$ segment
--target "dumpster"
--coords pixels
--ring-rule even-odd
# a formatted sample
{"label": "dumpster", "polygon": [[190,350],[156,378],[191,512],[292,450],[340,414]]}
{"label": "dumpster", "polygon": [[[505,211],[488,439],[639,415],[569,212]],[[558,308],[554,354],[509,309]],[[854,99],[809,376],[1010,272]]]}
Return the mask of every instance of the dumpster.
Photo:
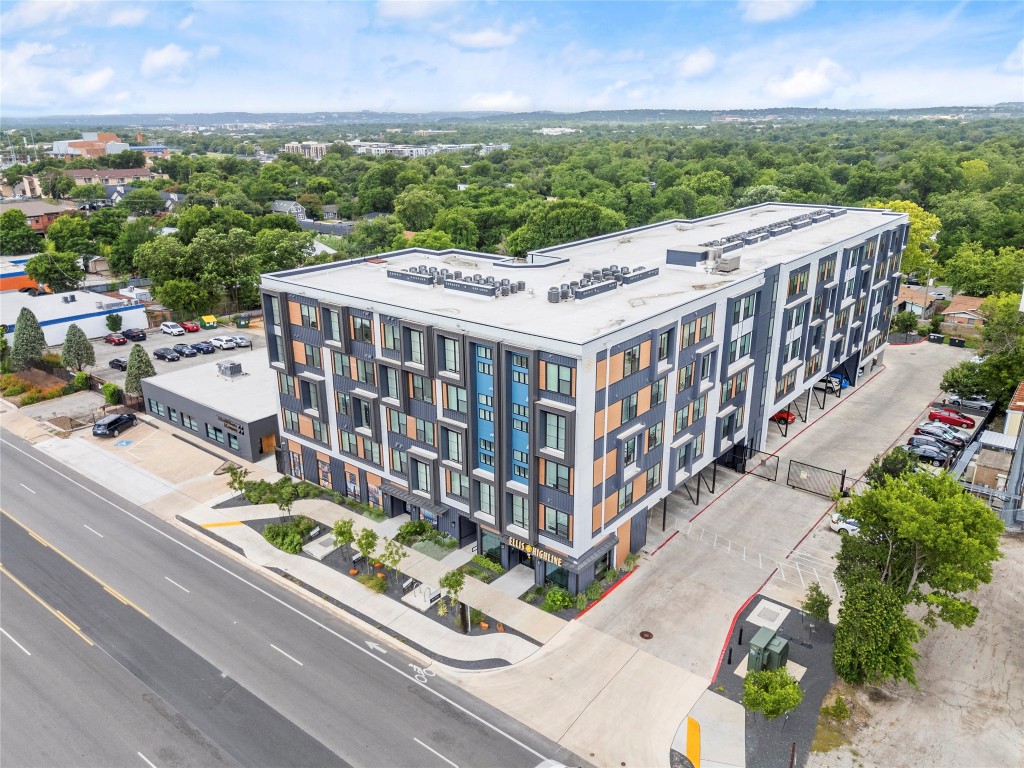
{"label": "dumpster", "polygon": [[949,346],[955,347],[964,348],[966,343],[966,339],[951,337],[949,340]]}
{"label": "dumpster", "polygon": [[928,341],[932,343],[942,344],[944,341],[944,335],[940,333],[930,333],[928,336]]}
{"label": "dumpster", "polygon": [[201,328],[206,329],[216,329],[218,325],[216,316],[208,315],[200,318],[200,322]]}
{"label": "dumpster", "polygon": [[244,316],[239,316],[235,318],[235,324],[237,328],[248,328],[250,322],[248,317]]}

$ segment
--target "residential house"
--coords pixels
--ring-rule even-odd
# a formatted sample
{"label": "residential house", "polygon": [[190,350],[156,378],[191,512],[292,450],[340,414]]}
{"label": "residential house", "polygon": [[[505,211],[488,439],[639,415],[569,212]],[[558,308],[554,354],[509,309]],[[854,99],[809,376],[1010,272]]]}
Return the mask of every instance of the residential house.
{"label": "residential house", "polygon": [[935,298],[928,291],[926,286],[916,287],[903,284],[900,287],[897,298],[896,307],[896,312],[903,312],[908,311],[912,312],[920,318],[927,319],[933,314],[936,304]]}
{"label": "residential house", "polygon": [[295,201],[281,200],[274,200],[271,204],[271,213],[285,213],[293,216],[300,221],[306,219],[306,212],[304,207]]}
{"label": "residential house", "polygon": [[131,169],[69,169],[62,172],[71,179],[79,186],[90,184],[117,185],[129,184],[140,181],[148,181],[157,178],[153,172],[145,168],[135,168]]}
{"label": "residential house", "polygon": [[975,327],[980,327],[984,325],[984,319],[979,309],[985,299],[964,295],[955,295],[944,312],[944,322],[959,325],[963,325]]}
{"label": "residential house", "polygon": [[70,209],[56,206],[46,202],[25,200],[26,201],[8,201],[0,202],[0,214],[10,209],[19,209],[26,217],[27,223],[36,233],[44,234],[52,222],[61,215],[67,213]]}

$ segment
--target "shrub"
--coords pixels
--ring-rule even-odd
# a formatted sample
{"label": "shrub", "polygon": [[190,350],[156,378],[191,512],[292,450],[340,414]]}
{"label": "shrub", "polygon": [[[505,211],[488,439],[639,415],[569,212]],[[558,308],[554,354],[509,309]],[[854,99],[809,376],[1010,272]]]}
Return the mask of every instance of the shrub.
{"label": "shrub", "polygon": [[574,598],[569,592],[562,588],[557,586],[553,586],[548,590],[542,607],[544,611],[553,612],[571,607],[574,603]]}
{"label": "shrub", "polygon": [[46,352],[41,356],[41,361],[52,366],[57,367],[61,366],[61,359],[59,354],[51,352]]}
{"label": "shrub", "polygon": [[603,572],[601,579],[606,585],[610,585],[616,581],[618,577],[618,573],[617,569],[612,568],[608,568]]}
{"label": "shrub", "polygon": [[65,386],[62,384],[43,390],[36,388],[32,388],[21,399],[20,404],[24,406],[57,398],[65,394]]}
{"label": "shrub", "polygon": [[579,593],[576,597],[576,601],[575,606],[576,610],[581,611],[585,610],[588,605],[588,601],[587,597],[585,593]]}
{"label": "shrub", "polygon": [[264,538],[275,547],[290,554],[296,554],[301,551],[302,545],[306,536],[316,527],[316,523],[307,517],[300,515],[285,523],[267,525],[264,530]]}
{"label": "shrub", "polygon": [[600,581],[594,581],[586,588],[585,593],[587,599],[593,601],[597,600],[602,596],[604,591],[603,586]]}
{"label": "shrub", "polygon": [[123,322],[123,316],[119,313],[108,314],[106,318],[106,324],[108,329],[113,332],[117,332],[121,330]]}
{"label": "shrub", "polygon": [[526,593],[522,598],[526,603],[531,604],[535,602],[538,596],[536,593],[531,591]]}
{"label": "shrub", "polygon": [[478,624],[484,620],[484,616],[483,612],[478,609],[473,608],[470,612],[470,624]]}
{"label": "shrub", "polygon": [[16,396],[25,392],[29,389],[29,385],[21,379],[12,374],[5,374],[0,377],[0,392],[5,396]]}
{"label": "shrub", "polygon": [[835,702],[830,706],[823,706],[820,713],[835,721],[840,722],[847,720],[851,714],[848,704],[842,696],[838,696]]}
{"label": "shrub", "polygon": [[504,574],[505,570],[498,564],[483,556],[477,554],[472,556],[472,562],[479,567],[496,574]]}
{"label": "shrub", "polygon": [[89,374],[80,371],[75,374],[73,380],[69,383],[69,387],[72,392],[81,391],[87,389],[89,384]]}
{"label": "shrub", "polygon": [[388,585],[386,579],[377,578],[374,574],[362,574],[357,577],[358,581],[377,593],[382,593],[386,592]]}
{"label": "shrub", "polygon": [[624,562],[625,568],[630,571],[634,569],[639,559],[639,553],[631,552],[626,555]]}
{"label": "shrub", "polygon": [[108,405],[116,405],[120,403],[121,399],[121,390],[117,385],[111,382],[107,382],[101,387],[101,391],[104,398],[104,402]]}

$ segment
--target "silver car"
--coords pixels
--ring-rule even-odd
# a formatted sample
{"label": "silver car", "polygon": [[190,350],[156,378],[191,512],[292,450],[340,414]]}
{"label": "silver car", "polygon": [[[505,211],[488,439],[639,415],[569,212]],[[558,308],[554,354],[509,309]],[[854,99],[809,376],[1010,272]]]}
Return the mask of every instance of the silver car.
{"label": "silver car", "polygon": [[963,408],[967,408],[987,412],[994,407],[995,401],[987,399],[980,395],[976,395],[968,397],[962,397],[958,395],[954,395],[947,400],[951,404]]}
{"label": "silver car", "polygon": [[231,339],[235,342],[236,347],[243,348],[243,347],[247,348],[253,346],[250,338],[244,335],[236,335],[227,337]]}

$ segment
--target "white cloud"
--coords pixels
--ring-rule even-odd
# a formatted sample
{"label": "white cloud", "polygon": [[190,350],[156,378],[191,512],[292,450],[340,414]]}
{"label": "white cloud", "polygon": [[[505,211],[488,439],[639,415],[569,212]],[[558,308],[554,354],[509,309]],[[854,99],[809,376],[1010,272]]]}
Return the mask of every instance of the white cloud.
{"label": "white cloud", "polygon": [[1024,72],[1024,38],[1021,41],[1003,63],[1002,68],[1004,72],[1015,73]]}
{"label": "white cloud", "polygon": [[460,47],[478,49],[492,49],[506,47],[515,43],[522,29],[517,27],[505,32],[495,28],[487,28],[474,32],[452,33],[449,38]]}
{"label": "white cloud", "polygon": [[84,95],[91,95],[100,91],[106,87],[112,79],[114,75],[114,70],[108,66],[104,68],[90,73],[84,73],[70,78],[68,82],[71,91],[77,94]]}
{"label": "white cloud", "polygon": [[195,22],[196,18],[195,14],[188,14],[177,26],[177,30],[184,30],[191,26]]}
{"label": "white cloud", "polygon": [[786,77],[772,76],[765,84],[764,91],[770,96],[784,102],[802,102],[816,100],[830,95],[840,86],[849,82],[852,78],[839,64],[828,58],[821,58],[814,67],[803,68]]}
{"label": "white cloud", "polygon": [[28,42],[21,42],[12,50],[0,50],[0,69],[5,74],[0,80],[0,99],[7,105],[44,104],[51,98],[51,85],[47,70],[37,65],[32,59],[53,54],[56,50],[54,46]]}
{"label": "white cloud", "polygon": [[0,24],[7,33],[20,29],[24,29],[57,22],[69,16],[77,10],[79,5],[77,2],[43,2],[26,0],[0,16]]}
{"label": "white cloud", "polygon": [[386,19],[400,20],[415,19],[422,19],[453,8],[455,3],[431,0],[383,0],[377,4],[377,13],[379,17]]}
{"label": "white cloud", "polygon": [[107,26],[125,26],[132,27],[140,25],[148,15],[148,10],[144,8],[120,8],[112,13],[107,21]]}
{"label": "white cloud", "polygon": [[813,0],[742,0],[739,5],[744,20],[749,22],[756,23],[772,22],[792,17],[813,5]]}
{"label": "white cloud", "polygon": [[707,74],[713,70],[717,61],[715,54],[706,47],[703,47],[691,53],[684,56],[681,60],[677,69],[677,75],[682,78],[692,78],[701,76]]}
{"label": "white cloud", "polygon": [[170,43],[159,49],[147,49],[142,59],[141,66],[141,71],[144,76],[158,76],[164,74],[175,74],[188,63],[193,54],[174,43]]}
{"label": "white cloud", "polygon": [[196,54],[198,60],[206,60],[216,58],[219,54],[221,49],[220,46],[214,45],[203,45],[198,50]]}
{"label": "white cloud", "polygon": [[531,100],[529,96],[511,91],[506,91],[498,93],[474,93],[460,108],[470,110],[503,111],[524,111],[530,108]]}

